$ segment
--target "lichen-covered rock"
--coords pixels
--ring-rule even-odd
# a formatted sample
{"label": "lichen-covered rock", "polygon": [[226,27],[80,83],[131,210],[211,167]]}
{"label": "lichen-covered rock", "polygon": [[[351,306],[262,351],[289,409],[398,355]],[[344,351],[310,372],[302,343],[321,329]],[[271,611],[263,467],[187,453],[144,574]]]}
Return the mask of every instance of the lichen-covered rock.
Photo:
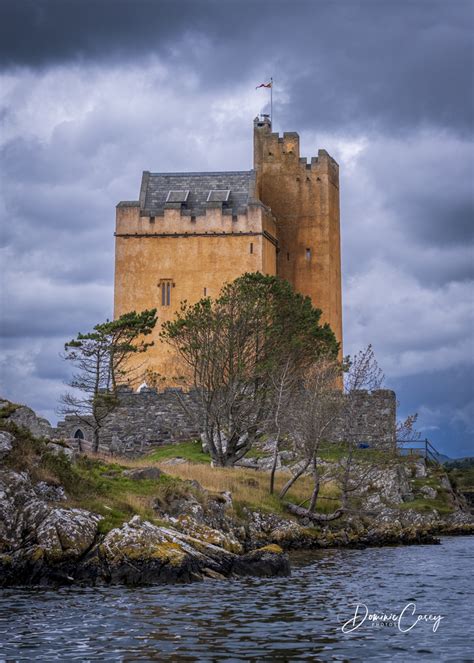
{"label": "lichen-covered rock", "polygon": [[39,498],[44,500],[48,502],[57,502],[66,501],[67,497],[64,489],[62,486],[48,483],[44,481],[40,481],[34,486],[34,490],[36,494]]}
{"label": "lichen-covered rock", "polygon": [[438,495],[437,490],[430,486],[426,485],[421,487],[419,491],[425,498],[430,499],[436,499],[437,495]]}
{"label": "lichen-covered rock", "polygon": [[426,462],[424,458],[420,458],[414,463],[413,468],[415,478],[425,478],[427,475],[427,471]]}
{"label": "lichen-covered rock", "polygon": [[0,431],[0,460],[2,460],[12,451],[13,445],[13,439],[14,441],[13,435],[5,431]]}
{"label": "lichen-covered rock", "polygon": [[453,490],[451,483],[447,474],[445,474],[440,477],[440,483],[441,487],[450,492]]}
{"label": "lichen-covered rock", "polygon": [[0,400],[0,408],[10,408],[11,410],[8,415],[8,420],[21,427],[25,428],[30,431],[31,434],[38,437],[52,438],[54,432],[49,422],[44,418],[37,416],[35,412],[29,407],[22,405],[14,405],[6,400]]}
{"label": "lichen-covered rock", "polygon": [[123,472],[123,476],[136,481],[145,480],[158,480],[162,476],[162,472],[159,468],[155,467],[145,467],[141,468],[126,470]]}
{"label": "lichen-covered rock", "polygon": [[73,459],[75,454],[74,450],[64,443],[54,442],[49,442],[46,447],[47,452],[51,453],[57,456],[62,454],[69,460]]}
{"label": "lichen-covered rock", "polygon": [[289,572],[288,560],[283,553],[269,550],[252,558],[244,556],[246,562],[240,566],[241,557],[214,544],[181,532],[174,528],[154,525],[135,516],[132,520],[121,527],[109,532],[100,546],[99,552],[106,568],[108,582],[134,584],[188,582],[209,577],[227,577],[231,575],[266,575],[285,574]]}
{"label": "lichen-covered rock", "polygon": [[229,552],[240,554],[243,552],[243,546],[235,536],[231,533],[209,527],[205,524],[199,523],[191,517],[186,515],[183,515],[176,518],[171,516],[169,519],[171,524],[177,529],[182,532],[200,540],[220,547]]}
{"label": "lichen-covered rock", "polygon": [[47,513],[47,507],[42,501],[38,499],[33,489],[29,475],[25,472],[17,472],[3,469],[0,473],[0,551],[20,546],[25,532],[29,530],[27,508],[30,504],[36,518],[40,519]]}
{"label": "lichen-covered rock", "polygon": [[233,555],[216,546],[202,542],[172,528],[160,527],[135,516],[131,521],[108,533],[100,547],[100,557],[105,563],[109,581],[114,583],[139,584],[187,582],[204,578],[203,569],[210,569],[223,575],[229,575],[232,565]]}
{"label": "lichen-covered rock", "polygon": [[81,509],[60,509],[56,508],[51,510],[38,526],[35,533],[38,546],[42,549],[47,560],[68,559],[78,559],[93,543],[97,534],[98,524],[103,517]]}

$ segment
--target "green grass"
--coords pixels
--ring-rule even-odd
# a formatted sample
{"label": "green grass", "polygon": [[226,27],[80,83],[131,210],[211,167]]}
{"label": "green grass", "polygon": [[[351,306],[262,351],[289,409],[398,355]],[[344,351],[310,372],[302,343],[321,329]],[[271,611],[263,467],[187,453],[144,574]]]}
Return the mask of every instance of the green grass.
{"label": "green grass", "polygon": [[416,479],[412,480],[413,488],[419,489],[424,486],[428,486],[433,488],[437,490],[443,490],[440,484],[438,477],[432,476],[431,477],[421,478]]}
{"label": "green grass", "polygon": [[253,459],[257,459],[269,457],[273,454],[267,452],[267,453],[257,448],[253,448],[249,450],[245,456],[245,458]]}
{"label": "green grass", "polygon": [[69,481],[64,481],[66,491],[71,497],[71,504],[99,513],[105,518],[100,525],[100,531],[104,533],[128,520],[136,514],[152,522],[158,522],[153,505],[164,506],[173,498],[193,492],[191,488],[177,478],[164,474],[156,480],[133,480],[122,474],[125,468],[116,463],[107,463],[100,460],[84,457],[80,457],[75,465],[71,466],[77,475],[77,479],[72,485]]}
{"label": "green grass", "polygon": [[178,457],[183,458],[189,462],[196,463],[210,463],[210,456],[202,451],[201,441],[195,440],[176,444],[163,446],[157,449],[147,456],[146,459],[155,462],[161,462]]}
{"label": "green grass", "polygon": [[9,402],[4,406],[0,409],[0,419],[8,419],[9,416],[15,412],[15,410],[19,408],[20,406],[16,404]]}
{"label": "green grass", "polygon": [[130,466],[114,462],[107,462],[98,458],[80,457],[72,464],[63,453],[56,454],[50,451],[47,446],[50,441],[34,437],[25,429],[17,426],[3,417],[0,420],[0,430],[6,430],[14,434],[15,438],[14,448],[4,461],[5,467],[17,471],[25,471],[29,473],[33,482],[43,481],[55,485],[62,485],[68,497],[67,506],[86,509],[104,516],[99,528],[104,533],[128,520],[135,514],[156,523],[160,522],[153,507],[155,504],[164,506],[172,499],[178,496],[194,493],[194,489],[178,478],[164,474],[156,480],[132,480],[122,473]]}
{"label": "green grass", "polygon": [[452,513],[454,509],[447,501],[441,498],[431,499],[418,498],[412,501],[404,503],[399,505],[399,508],[403,510],[412,510],[424,513],[436,509],[440,514],[445,515]]}
{"label": "green grass", "polygon": [[459,490],[469,492],[474,492],[474,467],[465,467],[459,468],[448,469],[448,474],[450,478],[454,483]]}

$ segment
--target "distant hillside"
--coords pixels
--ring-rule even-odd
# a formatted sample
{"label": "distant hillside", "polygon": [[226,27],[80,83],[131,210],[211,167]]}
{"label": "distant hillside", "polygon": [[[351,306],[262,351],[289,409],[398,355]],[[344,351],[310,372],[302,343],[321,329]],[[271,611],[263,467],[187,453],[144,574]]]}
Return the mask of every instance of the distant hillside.
{"label": "distant hillside", "polygon": [[447,469],[466,469],[474,467],[474,457],[464,457],[456,459],[448,459],[446,456],[447,460],[445,463]]}
{"label": "distant hillside", "polygon": [[452,483],[465,497],[472,509],[474,506],[474,457],[467,457],[453,460],[448,463],[445,463],[445,467]]}

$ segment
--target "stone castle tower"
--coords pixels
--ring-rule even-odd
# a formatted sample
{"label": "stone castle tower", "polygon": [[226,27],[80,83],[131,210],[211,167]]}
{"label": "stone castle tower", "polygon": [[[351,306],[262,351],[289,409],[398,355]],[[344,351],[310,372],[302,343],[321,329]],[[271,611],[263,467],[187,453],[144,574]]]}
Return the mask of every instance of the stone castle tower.
{"label": "stone castle tower", "polygon": [[[254,120],[254,169],[249,171],[181,173],[143,173],[139,201],[122,201],[117,205],[116,226],[115,287],[114,316],[119,316],[131,310],[158,309],[159,324],[172,318],[182,301],[194,302],[204,296],[216,297],[224,283],[231,281],[246,272],[260,272],[285,278],[300,292],[311,297],[313,304],[324,311],[322,320],[329,323],[342,347],[341,273],[338,164],[322,149],[309,163],[299,154],[299,137],[297,133],[284,133],[283,138],[272,132],[269,117],[263,116]],[[155,344],[146,354],[147,366],[165,376],[175,374],[169,347],[159,342],[157,325]]]}

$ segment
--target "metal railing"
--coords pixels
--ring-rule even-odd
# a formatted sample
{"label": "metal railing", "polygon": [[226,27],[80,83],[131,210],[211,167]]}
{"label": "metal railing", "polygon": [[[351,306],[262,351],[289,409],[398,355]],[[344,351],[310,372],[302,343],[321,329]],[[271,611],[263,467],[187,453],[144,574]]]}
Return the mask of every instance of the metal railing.
{"label": "metal railing", "polygon": [[431,462],[440,465],[443,463],[440,459],[441,455],[428,439],[423,440],[405,440],[403,441],[397,440],[397,444],[400,450],[403,455],[417,455],[423,457],[426,462]]}

